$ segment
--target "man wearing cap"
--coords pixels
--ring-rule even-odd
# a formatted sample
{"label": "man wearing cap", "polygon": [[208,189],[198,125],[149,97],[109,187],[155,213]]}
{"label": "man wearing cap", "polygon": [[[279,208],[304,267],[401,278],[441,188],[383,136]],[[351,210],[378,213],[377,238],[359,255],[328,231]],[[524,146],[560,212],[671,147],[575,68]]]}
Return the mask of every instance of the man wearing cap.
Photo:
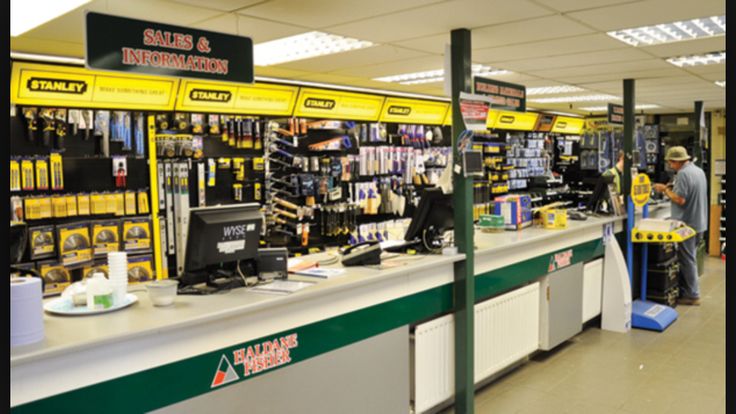
{"label": "man wearing cap", "polygon": [[700,302],[698,274],[696,258],[696,248],[703,237],[703,233],[707,228],[707,216],[708,208],[706,176],[703,170],[690,161],[690,157],[683,146],[674,146],[668,149],[665,158],[669,165],[676,173],[673,185],[658,183],[654,185],[654,190],[665,194],[671,201],[671,219],[682,221],[696,231],[696,236],[680,243],[678,247],[678,260],[680,268],[680,297],[677,304],[698,306]]}

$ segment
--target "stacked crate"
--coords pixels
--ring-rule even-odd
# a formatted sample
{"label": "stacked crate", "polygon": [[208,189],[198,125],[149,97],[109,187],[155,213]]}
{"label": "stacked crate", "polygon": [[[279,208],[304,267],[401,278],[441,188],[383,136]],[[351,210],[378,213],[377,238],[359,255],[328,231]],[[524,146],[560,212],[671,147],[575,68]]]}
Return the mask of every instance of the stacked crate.
{"label": "stacked crate", "polygon": [[662,243],[658,244],[650,244],[647,267],[647,300],[664,304],[675,308],[679,294],[678,280],[679,266],[677,259],[677,245],[674,243]]}

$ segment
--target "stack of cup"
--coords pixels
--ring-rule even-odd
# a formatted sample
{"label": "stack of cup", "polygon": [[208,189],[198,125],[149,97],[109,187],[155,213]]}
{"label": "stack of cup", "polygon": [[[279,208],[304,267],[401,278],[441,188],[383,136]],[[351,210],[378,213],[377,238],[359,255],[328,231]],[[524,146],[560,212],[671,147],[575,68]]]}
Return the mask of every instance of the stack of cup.
{"label": "stack of cup", "polygon": [[114,252],[108,252],[108,276],[113,292],[113,302],[114,306],[124,303],[127,292],[128,277],[127,260],[127,253],[116,251]]}

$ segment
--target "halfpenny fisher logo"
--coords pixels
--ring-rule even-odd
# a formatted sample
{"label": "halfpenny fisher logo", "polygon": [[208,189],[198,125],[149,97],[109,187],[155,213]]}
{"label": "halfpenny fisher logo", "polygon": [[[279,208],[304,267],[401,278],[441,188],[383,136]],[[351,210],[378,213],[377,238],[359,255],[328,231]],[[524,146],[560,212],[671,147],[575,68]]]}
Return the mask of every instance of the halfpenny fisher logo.
{"label": "halfpenny fisher logo", "polygon": [[[246,347],[239,348],[232,351],[232,364],[227,354],[222,354],[218,366],[211,384],[211,388],[214,388],[246,377],[284,365],[289,364],[292,360],[290,353],[291,350],[298,347],[298,338],[296,333],[269,340],[265,340],[260,343]],[[239,375],[234,367],[242,366]]]}

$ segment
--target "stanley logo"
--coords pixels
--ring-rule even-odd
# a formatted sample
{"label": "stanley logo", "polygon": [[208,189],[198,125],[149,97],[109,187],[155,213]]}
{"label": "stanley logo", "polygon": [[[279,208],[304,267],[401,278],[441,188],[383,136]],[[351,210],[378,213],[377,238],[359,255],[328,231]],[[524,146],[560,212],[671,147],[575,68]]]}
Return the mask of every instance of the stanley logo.
{"label": "stanley logo", "polygon": [[499,120],[500,123],[511,124],[514,122],[515,118],[514,116],[504,115],[502,115]]}
{"label": "stanley logo", "polygon": [[312,108],[332,110],[336,104],[335,100],[329,99],[325,99],[309,98],[304,101],[304,106],[308,108]]}
{"label": "stanley logo", "polygon": [[194,101],[219,102],[229,102],[232,96],[232,93],[228,91],[212,90],[196,89],[192,89],[190,93],[190,99]]}
{"label": "stanley logo", "polygon": [[40,78],[32,77],[27,82],[27,87],[30,91],[39,92],[45,92],[64,93],[81,95],[85,93],[88,86],[86,82],[60,79],[44,78]]}
{"label": "stanley logo", "polygon": [[563,121],[557,123],[557,128],[559,128],[563,129],[567,127],[567,123]]}
{"label": "stanley logo", "polygon": [[396,115],[407,116],[411,113],[411,109],[410,107],[393,105],[388,108],[388,114],[392,115]]}

